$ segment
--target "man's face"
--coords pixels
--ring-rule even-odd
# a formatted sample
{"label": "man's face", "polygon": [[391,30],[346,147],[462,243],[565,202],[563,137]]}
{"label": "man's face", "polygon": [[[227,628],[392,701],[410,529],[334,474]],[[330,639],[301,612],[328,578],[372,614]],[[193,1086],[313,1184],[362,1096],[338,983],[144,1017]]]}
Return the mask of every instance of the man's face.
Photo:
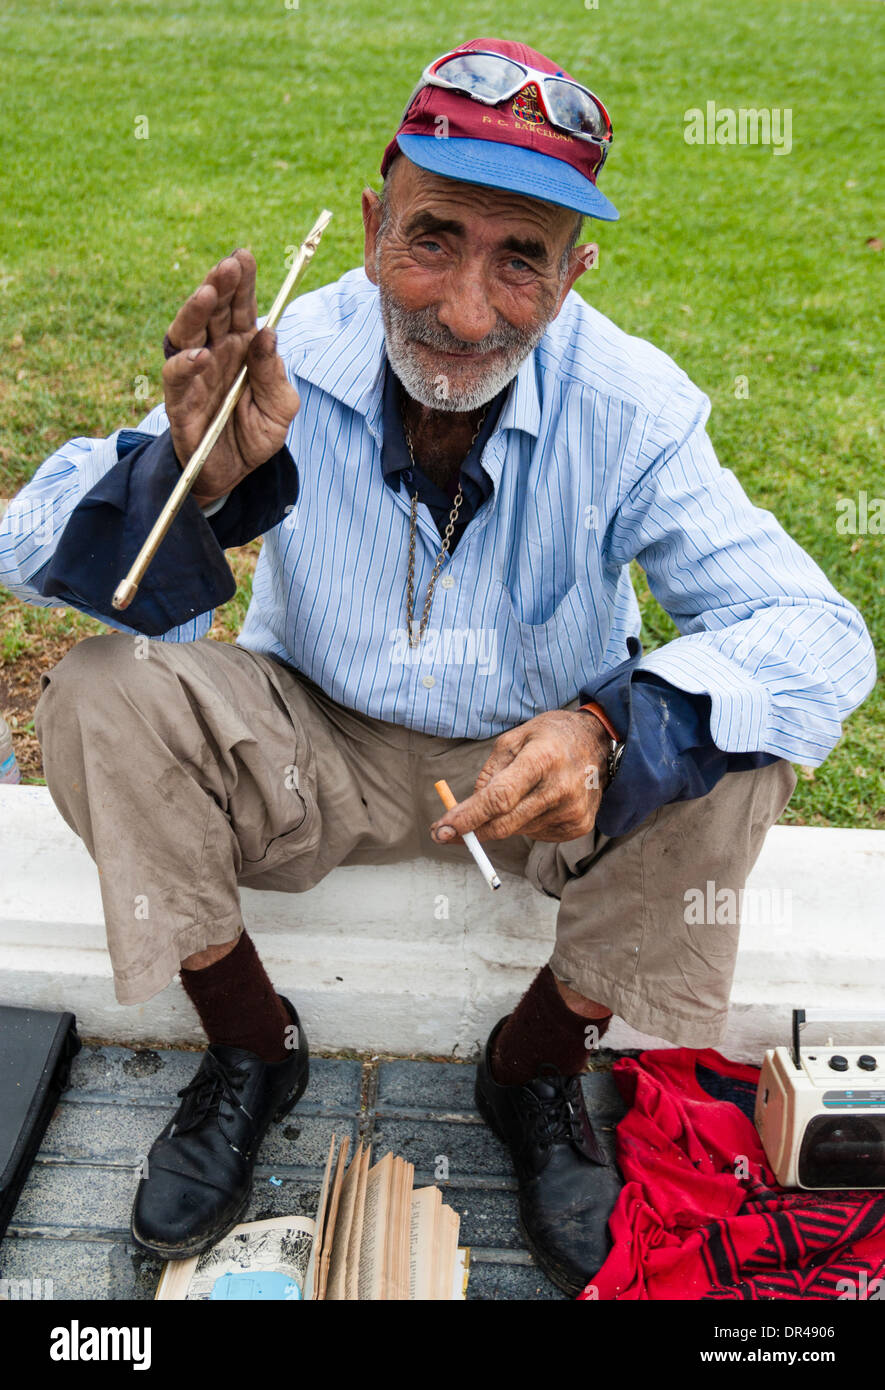
{"label": "man's face", "polygon": [[575,228],[575,212],[519,195],[469,184],[431,174],[399,155],[388,179],[389,218],[382,229],[379,198],[368,190],[363,196],[367,276],[378,285],[389,361],[411,397],[428,407],[450,411],[473,411],[492,399],[513,377],[557,313],[569,289],[585,268],[589,247],[576,248],[562,273],[563,253]]}

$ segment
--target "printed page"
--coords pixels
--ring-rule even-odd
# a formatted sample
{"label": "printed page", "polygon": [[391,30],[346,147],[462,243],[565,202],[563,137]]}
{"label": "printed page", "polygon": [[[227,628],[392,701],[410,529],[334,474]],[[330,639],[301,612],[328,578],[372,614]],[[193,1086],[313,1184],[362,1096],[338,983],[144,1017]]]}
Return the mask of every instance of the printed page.
{"label": "printed page", "polygon": [[315,1226],[316,1236],[307,1273],[307,1283],[305,1293],[305,1299],[314,1300],[317,1296],[317,1286],[318,1266],[328,1200],[332,1165],[336,1142],[336,1137],[333,1132],[331,1139],[315,1217]]}
{"label": "printed page", "polygon": [[436,1186],[413,1190],[411,1202],[409,1280],[409,1298],[413,1301],[433,1300],[435,1283],[434,1274],[436,1247],[440,1222],[442,1199],[440,1190]]}
{"label": "printed page", "polygon": [[466,1301],[470,1267],[470,1247],[458,1247],[456,1254],[456,1260],[453,1275],[453,1285],[450,1296],[451,1301]]}
{"label": "printed page", "polygon": [[435,1275],[436,1299],[449,1300],[451,1296],[457,1257],[460,1215],[444,1204],[441,1209],[440,1236],[438,1247]]}
{"label": "printed page", "polygon": [[393,1172],[393,1155],[389,1153],[369,1170],[367,1181],[359,1265],[358,1295],[359,1301],[376,1301],[386,1296],[386,1279],[385,1264],[387,1224],[390,1207]]}
{"label": "printed page", "polygon": [[397,1226],[397,1218],[402,1199],[402,1160],[398,1157],[394,1157],[393,1161],[390,1202],[384,1235],[383,1277],[380,1296],[383,1300],[393,1300],[397,1299],[396,1284],[396,1274],[399,1233]]}
{"label": "printed page", "polygon": [[317,1298],[321,1300],[325,1298],[331,1255],[335,1234],[340,1197],[349,1146],[349,1136],[344,1136],[339,1149],[335,1169],[335,1175],[331,1187],[319,1265],[317,1285]]}
{"label": "printed page", "polygon": [[328,1301],[338,1301],[346,1299],[346,1280],[348,1253],[358,1191],[363,1147],[359,1144],[343,1180],[336,1226],[331,1248],[331,1254],[327,1284],[324,1297]]}
{"label": "printed page", "polygon": [[360,1259],[368,1174],[371,1162],[371,1147],[367,1146],[362,1154],[357,1182],[357,1193],[355,1201],[351,1233],[347,1249],[347,1254],[344,1297],[348,1301],[356,1301],[358,1297]]}
{"label": "printed page", "polygon": [[397,1162],[399,1171],[389,1220],[390,1234],[390,1258],[388,1266],[388,1286],[387,1297],[392,1300],[406,1301],[409,1297],[409,1252],[411,1228],[411,1201],[414,1177],[414,1165],[398,1157]]}
{"label": "printed page", "polygon": [[[315,1226],[309,1218],[291,1216],[238,1225],[212,1249],[195,1259],[166,1264],[156,1298],[166,1300],[205,1301],[224,1293],[225,1283],[217,1284],[226,1275],[251,1276],[251,1296],[257,1299],[264,1297],[303,1298]],[[297,1285],[297,1293],[275,1282],[276,1293],[261,1292],[268,1284],[255,1277],[263,1273],[282,1275]],[[242,1298],[244,1294],[242,1279],[237,1297]]]}

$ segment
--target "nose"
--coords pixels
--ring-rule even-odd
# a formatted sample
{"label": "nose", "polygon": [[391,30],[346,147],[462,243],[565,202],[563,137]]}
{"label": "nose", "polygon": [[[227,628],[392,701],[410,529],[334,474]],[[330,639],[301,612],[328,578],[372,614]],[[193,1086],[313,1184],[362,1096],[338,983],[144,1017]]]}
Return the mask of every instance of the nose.
{"label": "nose", "polygon": [[486,338],[496,325],[498,316],[491,303],[486,280],[480,265],[469,266],[462,264],[450,280],[447,293],[438,310],[438,319],[457,339],[467,343],[477,343]]}

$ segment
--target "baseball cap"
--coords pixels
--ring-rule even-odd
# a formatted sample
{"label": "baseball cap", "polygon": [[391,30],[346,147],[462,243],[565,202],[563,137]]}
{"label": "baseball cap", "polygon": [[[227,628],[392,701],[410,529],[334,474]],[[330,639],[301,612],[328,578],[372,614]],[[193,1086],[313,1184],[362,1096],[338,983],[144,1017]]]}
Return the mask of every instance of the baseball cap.
{"label": "baseball cap", "polygon": [[[493,106],[478,102],[465,93],[432,85],[417,87],[395,135],[385,149],[380,172],[385,177],[398,151],[430,173],[518,193],[569,208],[600,220],[616,221],[620,214],[595,184],[601,162],[599,145],[575,137],[551,124],[537,100],[537,88],[530,77],[524,87],[513,96]],[[573,80],[569,74],[541,53],[519,42],[481,37],[458,46],[453,53],[493,52],[557,77]]]}

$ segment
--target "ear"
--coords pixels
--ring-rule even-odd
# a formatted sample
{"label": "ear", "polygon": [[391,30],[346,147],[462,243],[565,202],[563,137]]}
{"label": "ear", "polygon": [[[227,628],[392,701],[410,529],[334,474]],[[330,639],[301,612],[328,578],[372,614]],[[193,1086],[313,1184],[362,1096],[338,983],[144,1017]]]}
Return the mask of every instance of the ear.
{"label": "ear", "polygon": [[571,251],[568,269],[564,281],[556,313],[560,310],[565,298],[576,282],[585,271],[593,268],[598,264],[599,250],[598,243],[588,243],[576,247]]}
{"label": "ear", "polygon": [[377,193],[368,187],[363,190],[361,204],[365,235],[364,248],[364,265],[367,276],[373,284],[377,284],[375,267],[378,231],[381,219],[381,201]]}

